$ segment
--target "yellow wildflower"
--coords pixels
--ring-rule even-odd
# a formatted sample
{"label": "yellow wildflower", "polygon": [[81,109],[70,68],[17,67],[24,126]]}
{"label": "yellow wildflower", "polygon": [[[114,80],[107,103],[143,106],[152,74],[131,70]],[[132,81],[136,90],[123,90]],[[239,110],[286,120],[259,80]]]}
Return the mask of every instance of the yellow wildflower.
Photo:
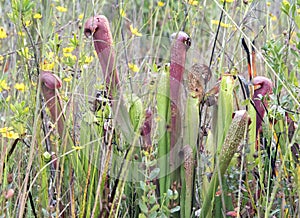
{"label": "yellow wildflower", "polygon": [[89,56],[91,57],[86,56],[84,62],[86,64],[88,64],[92,62],[94,58],[93,56]]}
{"label": "yellow wildflower", "polygon": [[197,6],[199,2],[194,0],[189,0],[188,3],[189,4],[193,6]]}
{"label": "yellow wildflower", "polygon": [[138,66],[132,63],[128,63],[128,65],[129,69],[135,73],[139,71],[139,70]]}
{"label": "yellow wildflower", "polygon": [[0,80],[0,92],[2,92],[2,90],[9,90],[9,86],[8,86],[6,81],[4,80]]}
{"label": "yellow wildflower", "polygon": [[33,81],[31,81],[31,85],[35,87],[37,86],[37,83]]}
{"label": "yellow wildflower", "polygon": [[27,20],[26,22],[25,20],[25,26],[28,27],[32,24],[31,20]]}
{"label": "yellow wildflower", "polygon": [[285,0],[283,0],[282,3],[284,6],[290,5],[289,1]]}
{"label": "yellow wildflower", "polygon": [[9,102],[10,98],[11,100],[11,95],[8,95],[6,99],[5,98],[6,102]]}
{"label": "yellow wildflower", "polygon": [[75,61],[76,59],[77,61],[77,57],[74,55],[70,53],[64,53],[63,56],[67,58],[70,58]]}
{"label": "yellow wildflower", "polygon": [[19,138],[19,134],[14,132],[15,131],[11,131],[3,133],[2,132],[2,137],[4,137],[10,139],[15,139]]}
{"label": "yellow wildflower", "polygon": [[0,56],[0,61],[3,61],[4,59],[4,58],[1,54]]}
{"label": "yellow wildflower", "polygon": [[7,38],[7,34],[3,27],[0,27],[0,39],[2,39]]}
{"label": "yellow wildflower", "polygon": [[300,9],[297,9],[297,13],[300,14]]}
{"label": "yellow wildflower", "polygon": [[74,47],[67,47],[63,48],[63,53],[71,53],[74,49]]}
{"label": "yellow wildflower", "polygon": [[98,55],[96,51],[94,49],[94,52],[93,52],[96,58],[97,56],[98,58]]}
{"label": "yellow wildflower", "polygon": [[[231,3],[235,0],[225,0],[225,2],[230,3]],[[224,2],[224,0],[221,0],[221,2]]]}
{"label": "yellow wildflower", "polygon": [[24,84],[25,83],[16,83],[14,86],[15,90],[16,88],[17,90],[22,92],[25,91],[25,87],[26,88]]}
{"label": "yellow wildflower", "polygon": [[222,21],[220,25],[220,26],[225,28],[229,28],[233,26],[232,25],[223,23]]}
{"label": "yellow wildflower", "polygon": [[138,29],[137,28],[133,28],[132,24],[131,26],[130,24],[130,30],[133,35],[138,36],[142,36],[142,33],[138,32]]}
{"label": "yellow wildflower", "polygon": [[219,25],[219,21],[217,20],[211,20],[211,23],[214,25]]}
{"label": "yellow wildflower", "polygon": [[18,53],[19,55],[25,57],[23,58],[29,59],[30,57],[29,48],[27,47],[23,48],[22,47],[21,51],[18,51]]}
{"label": "yellow wildflower", "polygon": [[157,4],[159,8],[160,7],[162,7],[166,4],[164,2],[160,1],[159,0]]}
{"label": "yellow wildflower", "polygon": [[[232,25],[221,22],[220,25],[220,26],[224,28],[228,28],[232,27]],[[219,25],[219,21],[217,20],[213,20],[210,22],[214,25]]]}
{"label": "yellow wildflower", "polygon": [[42,17],[43,16],[39,13],[35,13],[37,14],[34,14],[33,18],[36,19],[41,19]]}
{"label": "yellow wildflower", "polygon": [[53,69],[54,67],[54,62],[48,62],[46,59],[43,64],[42,62],[41,69],[45,71],[49,71]]}
{"label": "yellow wildflower", "polygon": [[4,128],[0,128],[0,133],[5,133],[9,131],[13,130],[13,127],[2,127]]}
{"label": "yellow wildflower", "polygon": [[21,31],[19,31],[18,34],[20,36],[25,36],[25,33]]}
{"label": "yellow wildflower", "polygon": [[50,51],[52,52],[49,52],[47,57],[49,58],[53,58],[55,56],[54,52]]}
{"label": "yellow wildflower", "polygon": [[66,8],[62,6],[57,6],[56,9],[60,12],[67,12],[67,8]]}
{"label": "yellow wildflower", "polygon": [[268,15],[270,16],[272,21],[276,21],[277,19],[277,17],[271,13]]}
{"label": "yellow wildflower", "polygon": [[70,53],[63,53],[63,56],[66,57],[70,57],[74,54]]}
{"label": "yellow wildflower", "polygon": [[124,9],[122,8],[120,8],[120,16],[125,18],[126,17],[126,13]]}
{"label": "yellow wildflower", "polygon": [[71,147],[75,150],[80,150],[84,148],[83,146],[73,146]]}
{"label": "yellow wildflower", "polygon": [[84,13],[80,13],[82,14],[79,14],[78,19],[81,20],[83,19],[84,15]]}
{"label": "yellow wildflower", "polygon": [[74,77],[70,76],[63,79],[65,82],[69,82],[73,80],[71,79]]}
{"label": "yellow wildflower", "polygon": [[271,6],[271,2],[267,2],[266,4],[267,6]]}

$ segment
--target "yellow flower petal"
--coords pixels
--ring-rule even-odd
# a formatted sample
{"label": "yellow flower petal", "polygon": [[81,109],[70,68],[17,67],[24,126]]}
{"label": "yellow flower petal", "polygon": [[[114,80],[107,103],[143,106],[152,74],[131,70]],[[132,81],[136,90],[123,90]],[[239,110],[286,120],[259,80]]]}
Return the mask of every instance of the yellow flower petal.
{"label": "yellow flower petal", "polygon": [[225,28],[229,28],[233,26],[232,25],[223,23],[222,21],[220,25],[220,26]]}
{"label": "yellow flower petal", "polygon": [[[224,28],[228,28],[232,27],[232,25],[221,22],[220,25],[220,26]],[[219,25],[219,21],[217,20],[213,20],[210,22],[214,25]]]}
{"label": "yellow flower petal", "polygon": [[39,13],[35,13],[37,14],[34,14],[33,18],[36,19],[41,19],[42,17],[43,16]]}
{"label": "yellow flower petal", "polygon": [[78,17],[79,20],[82,20],[84,16],[84,13],[81,13]]}
{"label": "yellow flower petal", "polygon": [[24,83],[16,83],[14,86],[14,88],[22,92],[25,91],[26,87],[25,87]]}
{"label": "yellow flower petal", "polygon": [[134,73],[139,72],[139,70],[138,66],[132,63],[128,63],[128,66],[130,70],[134,72]]}
{"label": "yellow flower petal", "polygon": [[4,80],[0,80],[0,88],[2,92],[2,89],[7,90],[9,90],[9,86],[8,86],[6,81]]}
{"label": "yellow flower petal", "polygon": [[138,32],[138,29],[137,28],[133,28],[132,24],[131,26],[130,24],[130,30],[133,35],[138,36],[142,36],[142,33]]}
{"label": "yellow flower petal", "polygon": [[285,0],[283,0],[282,3],[282,4],[286,6],[286,5],[290,5],[289,1]]}
{"label": "yellow flower petal", "polygon": [[120,13],[121,17],[126,17],[126,13],[124,9],[122,8],[120,8]]}
{"label": "yellow flower petal", "polygon": [[91,63],[93,61],[94,57],[92,56],[89,57],[87,56],[86,55],[84,63],[87,64]]}
{"label": "yellow flower petal", "polygon": [[[230,3],[231,3],[235,0],[225,0],[225,2]],[[224,2],[224,0],[221,0],[221,2]]]}
{"label": "yellow flower petal", "polygon": [[270,16],[272,21],[276,21],[277,19],[277,17],[271,13],[268,15]]}
{"label": "yellow flower petal", "polygon": [[49,62],[46,60],[45,59],[44,63],[41,64],[41,69],[45,71],[49,71],[53,69],[54,67],[54,62]]}
{"label": "yellow flower petal", "polygon": [[32,21],[31,20],[27,20],[26,22],[25,20],[25,26],[28,27],[32,24]]}
{"label": "yellow flower petal", "polygon": [[74,49],[74,47],[65,47],[64,49],[63,47],[63,52],[66,53],[71,53]]}
{"label": "yellow flower petal", "polygon": [[9,102],[10,98],[11,100],[11,95],[8,95],[6,99],[5,98],[6,102]]}
{"label": "yellow flower petal", "polygon": [[266,4],[267,6],[271,6],[271,2],[267,2]]}
{"label": "yellow flower petal", "polygon": [[217,20],[211,20],[211,23],[214,25],[219,25],[219,21]]}
{"label": "yellow flower petal", "polygon": [[1,54],[0,56],[0,61],[3,61],[4,59],[4,58]]}
{"label": "yellow flower petal", "polygon": [[71,147],[75,150],[80,150],[84,148],[83,146],[73,146]]}
{"label": "yellow flower petal", "polygon": [[18,51],[18,54],[23,57],[27,59],[29,59],[31,57],[29,52],[29,48],[27,47],[23,48],[21,48],[21,51]]}
{"label": "yellow flower petal", "polygon": [[10,139],[15,139],[19,138],[19,137],[18,133],[12,132],[14,131],[10,131],[8,132],[2,133],[2,137],[4,137]]}
{"label": "yellow flower petal", "polygon": [[72,76],[68,77],[67,77],[63,79],[63,81],[68,82],[72,81],[73,76],[72,78]]}
{"label": "yellow flower petal", "polygon": [[188,3],[189,4],[193,6],[197,6],[199,2],[194,0],[189,0]]}
{"label": "yellow flower petal", "polygon": [[72,59],[74,61],[78,60],[76,59],[78,58],[74,55],[70,53],[64,53],[64,57]]}
{"label": "yellow flower petal", "polygon": [[66,8],[62,6],[57,6],[56,9],[60,12],[67,12],[67,8]]}
{"label": "yellow flower petal", "polygon": [[0,39],[2,39],[7,38],[7,34],[3,27],[0,27]]}
{"label": "yellow flower petal", "polygon": [[0,128],[0,133],[5,133],[14,129],[11,127],[2,127],[4,128]]}
{"label": "yellow flower petal", "polygon": [[160,1],[159,0],[157,4],[159,8],[160,7],[162,7],[166,4],[164,2]]}
{"label": "yellow flower petal", "polygon": [[33,81],[31,81],[31,85],[35,87],[37,86],[37,83]]}
{"label": "yellow flower petal", "polygon": [[20,36],[25,36],[25,33],[21,31],[19,31],[18,34]]}

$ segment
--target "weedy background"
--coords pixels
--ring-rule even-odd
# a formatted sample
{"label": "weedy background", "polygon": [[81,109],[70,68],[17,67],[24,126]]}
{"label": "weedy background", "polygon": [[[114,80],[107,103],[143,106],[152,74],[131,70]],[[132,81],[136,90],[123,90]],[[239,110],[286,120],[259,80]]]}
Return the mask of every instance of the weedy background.
{"label": "weedy background", "polygon": [[[0,217],[86,217],[95,216],[142,217],[177,217],[198,216],[207,196],[211,196],[210,212],[200,216],[285,217],[297,217],[299,213],[300,170],[299,165],[299,93],[300,45],[299,41],[300,1],[254,1],[227,0],[225,5],[223,1],[172,1],[94,1],[0,0],[0,139],[1,143],[0,162]],[[97,98],[96,92],[105,88],[97,55],[94,51],[93,42],[84,36],[83,27],[87,18],[99,14],[107,16],[111,26],[117,58],[116,65],[119,70],[125,91],[139,96],[143,108],[155,107],[155,95],[147,79],[157,81],[149,75],[157,73],[169,61],[170,35],[182,29],[191,36],[192,42],[186,61],[186,72],[190,71],[195,63],[209,65],[213,78],[201,86],[205,94],[210,92],[225,72],[230,79],[222,82],[218,100],[213,93],[214,106],[209,107],[201,101],[197,110],[187,109],[188,120],[185,124],[190,132],[196,133],[197,142],[192,163],[194,169],[192,181],[192,201],[188,204],[181,201],[184,191],[178,184],[172,184],[164,194],[158,192],[156,178],[160,170],[156,165],[158,136],[157,129],[152,135],[153,145],[149,148],[143,148],[134,152],[142,165],[138,172],[143,176],[133,183],[122,184],[116,178],[130,146],[118,128],[113,130],[110,107]],[[228,167],[222,181],[223,186],[208,188],[214,169],[218,169],[218,156],[230,125],[233,111],[250,107],[249,101],[243,99],[241,88],[235,76],[239,75],[248,80],[246,55],[240,43],[243,37],[249,46],[254,39],[255,43],[257,74],[271,79],[273,83],[273,95],[269,98],[268,113],[262,131],[263,139],[258,139],[260,150],[249,149],[249,135],[245,133],[236,154]],[[70,151],[66,152],[43,101],[38,80],[41,71],[50,71],[62,79],[62,87],[59,91],[66,117],[67,129],[73,144]],[[185,98],[189,96],[187,89],[189,76],[185,75]],[[111,160],[110,151],[122,161],[117,163]],[[137,135],[135,145],[143,144]],[[97,104],[103,105],[100,112]],[[112,125],[110,132],[105,127]],[[117,201],[110,198],[117,195]],[[200,118],[200,123],[192,123]]]}

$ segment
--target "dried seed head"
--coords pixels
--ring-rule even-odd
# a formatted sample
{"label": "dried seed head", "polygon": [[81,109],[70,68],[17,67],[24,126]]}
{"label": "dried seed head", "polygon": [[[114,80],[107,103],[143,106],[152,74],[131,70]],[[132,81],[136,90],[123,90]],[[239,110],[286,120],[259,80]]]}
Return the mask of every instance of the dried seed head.
{"label": "dried seed head", "polygon": [[201,101],[204,95],[204,87],[206,83],[210,80],[212,74],[210,69],[207,65],[201,64],[197,64],[197,63],[193,65],[188,75],[188,87],[191,94],[194,98],[198,98]]}

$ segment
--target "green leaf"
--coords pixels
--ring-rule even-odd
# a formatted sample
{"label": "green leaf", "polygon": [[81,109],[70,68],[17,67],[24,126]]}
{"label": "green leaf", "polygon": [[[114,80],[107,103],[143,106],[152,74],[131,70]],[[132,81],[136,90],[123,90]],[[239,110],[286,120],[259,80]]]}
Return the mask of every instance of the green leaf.
{"label": "green leaf", "polygon": [[173,208],[170,210],[170,213],[174,213],[180,210],[180,206],[177,206]]}
{"label": "green leaf", "polygon": [[15,114],[17,111],[16,107],[12,104],[10,104],[10,108]]}
{"label": "green leaf", "polygon": [[146,191],[146,183],[144,181],[140,181],[140,188],[144,191]]}
{"label": "green leaf", "polygon": [[146,162],[146,167],[152,167],[157,165],[157,161],[155,158],[154,160]]}
{"label": "green leaf", "polygon": [[147,218],[144,214],[140,213],[138,217],[141,218]]}
{"label": "green leaf", "polygon": [[[151,195],[149,199],[149,203],[152,204],[154,204],[156,202],[156,198],[155,195]],[[151,210],[152,212],[153,207]]]}
{"label": "green leaf", "polygon": [[139,206],[142,212],[146,214],[148,213],[148,209],[146,205],[143,201],[139,200]]}
{"label": "green leaf", "polygon": [[168,218],[168,216],[164,213],[162,213],[160,217],[161,218]]}
{"label": "green leaf", "polygon": [[47,160],[47,162],[51,160],[51,154],[49,152],[45,152],[44,151],[43,156],[45,160],[46,162]]}
{"label": "green leaf", "polygon": [[176,200],[178,198],[179,194],[177,190],[174,190],[173,193],[173,200]]}
{"label": "green leaf", "polygon": [[144,203],[148,203],[149,201],[149,199],[145,196],[141,196],[142,200]]}
{"label": "green leaf", "polygon": [[156,168],[152,170],[149,176],[150,181],[151,180],[155,179],[158,175],[160,171],[160,169],[158,168]]}
{"label": "green leaf", "polygon": [[168,189],[167,192],[167,198],[170,199],[173,195],[173,191],[170,189]]}
{"label": "green leaf", "polygon": [[249,98],[241,102],[241,106],[246,106],[250,104],[250,99]]}
{"label": "green leaf", "polygon": [[148,217],[151,218],[157,218],[158,216],[157,217],[157,212],[155,211],[151,213],[150,213]]}
{"label": "green leaf", "polygon": [[162,208],[165,213],[170,213],[170,212],[169,208],[164,205],[162,205]]}
{"label": "green leaf", "polygon": [[299,29],[300,27],[300,15],[296,15],[294,19],[296,24]]}
{"label": "green leaf", "polygon": [[156,204],[151,208],[150,213],[156,212],[159,208],[161,206],[158,204]]}
{"label": "green leaf", "polygon": [[138,131],[142,124],[143,120],[144,110],[142,100],[137,96],[133,94],[129,94],[125,96],[125,101],[128,108],[130,120],[132,125],[133,125],[135,133],[137,131]]}
{"label": "green leaf", "polygon": [[215,202],[214,198],[216,190],[219,184],[219,175],[223,177],[232,159],[238,148],[238,147],[244,136],[246,128],[248,124],[249,118],[248,114],[245,110],[235,111],[235,115],[231,123],[227,134],[226,135],[222,149],[218,158],[217,166],[214,172],[206,195],[202,206],[201,213],[200,217],[208,217],[212,210],[212,208]]}

